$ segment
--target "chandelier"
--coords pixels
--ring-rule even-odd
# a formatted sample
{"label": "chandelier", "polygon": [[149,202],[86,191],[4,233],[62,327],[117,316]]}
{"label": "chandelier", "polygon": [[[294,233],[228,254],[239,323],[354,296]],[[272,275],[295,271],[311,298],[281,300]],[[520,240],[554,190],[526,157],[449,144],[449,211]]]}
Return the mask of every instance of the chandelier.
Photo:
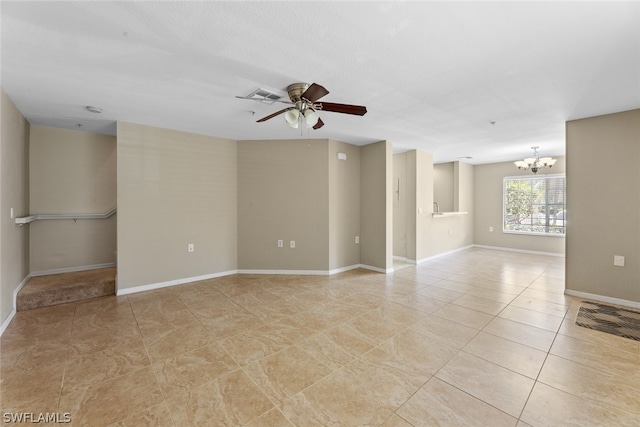
{"label": "chandelier", "polygon": [[534,157],[525,159],[520,161],[515,161],[514,163],[519,169],[523,169],[525,170],[530,169],[535,174],[542,168],[547,167],[551,168],[556,162],[556,160],[550,157],[546,157],[540,158],[538,152],[537,153],[538,145],[530,148],[532,148],[534,152]]}

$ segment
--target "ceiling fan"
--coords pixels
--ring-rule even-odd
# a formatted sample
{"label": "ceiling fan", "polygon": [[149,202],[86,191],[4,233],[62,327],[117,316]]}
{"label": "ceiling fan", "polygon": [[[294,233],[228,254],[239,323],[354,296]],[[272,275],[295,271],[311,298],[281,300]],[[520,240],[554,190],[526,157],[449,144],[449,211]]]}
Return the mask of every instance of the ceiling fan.
{"label": "ceiling fan", "polygon": [[[287,91],[290,101],[286,101],[270,99],[273,102],[279,102],[292,105],[260,119],[256,122],[263,122],[284,113],[285,119],[290,126],[294,128],[298,128],[300,123],[304,123],[309,127],[316,129],[320,128],[325,124],[319,116],[316,111],[326,111],[363,116],[368,110],[363,106],[345,104],[322,102],[316,102],[330,92],[327,89],[316,83],[293,83],[287,87]],[[255,100],[257,98],[236,96],[238,98]]]}

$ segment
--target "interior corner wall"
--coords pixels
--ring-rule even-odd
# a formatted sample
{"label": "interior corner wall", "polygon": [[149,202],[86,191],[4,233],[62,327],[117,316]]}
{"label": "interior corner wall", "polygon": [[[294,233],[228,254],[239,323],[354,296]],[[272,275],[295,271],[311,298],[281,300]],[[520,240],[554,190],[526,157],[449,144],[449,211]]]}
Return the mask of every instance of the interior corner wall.
{"label": "interior corner wall", "polygon": [[[529,176],[534,175],[529,171],[523,171],[518,169],[513,162],[502,162],[498,163],[477,165],[473,166],[473,208],[474,212],[473,223],[474,244],[478,245],[563,255],[565,251],[565,237],[527,235],[502,232],[503,216],[503,178],[513,176]],[[553,168],[545,171],[550,174],[565,173],[565,157],[556,157],[557,161]],[[569,182],[571,178],[567,176],[567,203],[570,203],[572,196],[569,190]],[[494,231],[488,231],[491,226]],[[566,224],[570,224],[571,218]]]}
{"label": "interior corner wall", "polygon": [[407,206],[410,198],[414,197],[410,193],[408,186],[410,183],[407,177],[407,152],[393,154],[393,256],[406,259],[409,259],[407,247],[410,244],[408,240],[411,236],[407,231]]}
{"label": "interior corner wall", "polygon": [[456,210],[454,207],[454,194],[456,190],[454,182],[454,162],[447,162],[449,163],[433,164],[434,174],[433,182],[434,192],[434,202],[438,203],[439,210],[443,212],[450,212]]}
{"label": "interior corner wall", "polygon": [[[577,292],[640,303],[640,168],[640,109],[566,122],[567,191],[566,284],[566,292]],[[614,255],[625,256],[625,263],[623,267],[613,265]]]}
{"label": "interior corner wall", "polygon": [[360,200],[361,206],[360,211],[361,237],[360,242],[361,264],[366,267],[370,267],[382,271],[389,271],[393,265],[393,204],[392,200],[393,188],[393,155],[391,143],[387,141],[382,141],[360,147],[361,163],[361,196]]}
{"label": "interior corner wall", "polygon": [[[105,213],[117,206],[116,185],[116,140],[114,136],[40,126],[30,126],[30,213],[62,214],[67,213]],[[43,220],[30,223],[30,269],[31,273],[71,268],[80,268],[115,263],[117,215],[103,220]]]}
{"label": "interior corner wall", "polygon": [[[328,155],[329,177],[329,270],[333,271],[354,266],[360,264],[360,244],[354,241],[360,234],[360,148],[350,144],[329,140]],[[338,153],[346,154],[346,160],[338,159]]]}
{"label": "interior corner wall", "polygon": [[[328,140],[274,140],[238,141],[238,265],[240,270],[269,271],[327,272],[330,268],[329,253],[329,207],[330,203],[329,184]],[[283,240],[283,247],[277,247],[277,240]],[[295,240],[295,249],[289,244]]]}
{"label": "interior corner wall", "polygon": [[[235,141],[219,138],[122,122],[117,123],[117,180],[118,222],[117,226],[118,294],[139,286],[153,286],[171,284],[235,272],[237,267],[237,150]],[[187,250],[189,243],[195,244],[193,253]]]}
{"label": "interior corner wall", "polygon": [[28,138],[29,132],[29,124],[6,94],[0,90],[0,180],[1,184],[0,191],[0,324],[4,323],[12,313],[14,293],[29,275],[29,226],[18,226],[10,215],[13,208],[14,217],[29,216],[29,164],[28,160],[29,144]]}

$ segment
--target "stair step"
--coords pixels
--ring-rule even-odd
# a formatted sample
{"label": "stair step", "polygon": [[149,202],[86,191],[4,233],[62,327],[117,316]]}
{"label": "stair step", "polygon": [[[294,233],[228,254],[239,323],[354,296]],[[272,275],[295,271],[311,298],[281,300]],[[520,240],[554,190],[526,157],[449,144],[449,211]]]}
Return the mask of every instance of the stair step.
{"label": "stair step", "polygon": [[115,294],[115,285],[116,267],[107,268],[32,277],[18,293],[16,304],[16,311],[22,311],[56,305]]}

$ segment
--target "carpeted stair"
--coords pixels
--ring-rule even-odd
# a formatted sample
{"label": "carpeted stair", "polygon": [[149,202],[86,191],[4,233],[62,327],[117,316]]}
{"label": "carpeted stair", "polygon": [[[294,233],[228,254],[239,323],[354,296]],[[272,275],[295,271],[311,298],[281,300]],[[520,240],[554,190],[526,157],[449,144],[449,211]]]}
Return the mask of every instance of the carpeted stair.
{"label": "carpeted stair", "polygon": [[115,285],[116,267],[90,270],[32,277],[17,295],[16,307],[17,311],[22,311],[93,298],[115,294]]}

